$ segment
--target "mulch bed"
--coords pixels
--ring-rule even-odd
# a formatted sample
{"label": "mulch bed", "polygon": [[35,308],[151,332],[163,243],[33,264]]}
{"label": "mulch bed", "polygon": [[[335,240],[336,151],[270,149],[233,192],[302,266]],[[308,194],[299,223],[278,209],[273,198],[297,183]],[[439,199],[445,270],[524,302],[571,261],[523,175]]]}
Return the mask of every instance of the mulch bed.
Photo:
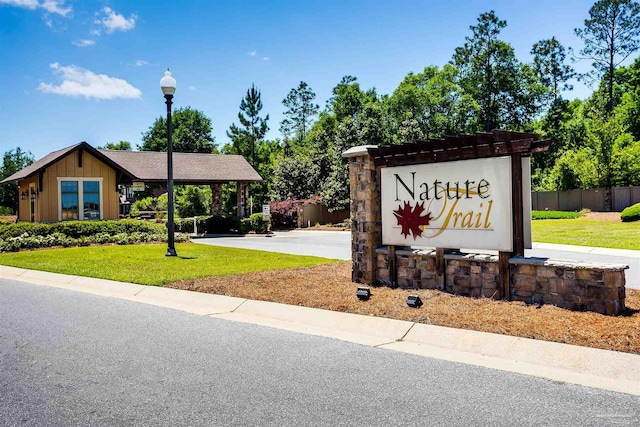
{"label": "mulch bed", "polygon": [[[167,287],[266,301],[374,316],[537,339],[590,347],[640,354],[640,290],[627,290],[626,299],[627,310],[622,316],[612,317],[586,312],[574,312],[548,305],[538,306],[527,305],[521,302],[507,302],[456,296],[435,290],[406,290],[383,287],[373,288],[371,299],[366,302],[359,301],[355,295],[357,285],[351,281],[351,261],[298,269],[268,271],[232,276],[206,278],[172,283]],[[407,308],[406,299],[410,293],[419,295],[425,304],[419,309]]]}

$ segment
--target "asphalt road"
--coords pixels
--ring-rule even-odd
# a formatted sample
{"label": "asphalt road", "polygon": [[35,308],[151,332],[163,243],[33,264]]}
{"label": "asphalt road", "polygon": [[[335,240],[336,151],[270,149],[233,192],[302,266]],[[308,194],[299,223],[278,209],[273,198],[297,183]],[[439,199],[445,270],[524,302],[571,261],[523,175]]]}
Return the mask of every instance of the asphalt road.
{"label": "asphalt road", "polygon": [[[304,255],[308,255],[347,260],[351,260],[351,233],[342,231],[315,231],[295,230],[297,231],[278,232],[272,237],[259,236],[245,237],[222,237],[193,239],[197,243],[268,251]],[[526,256],[581,261],[589,261],[605,263],[629,264],[629,269],[625,271],[626,279],[626,287],[640,289],[640,251],[618,251],[624,253],[637,252],[636,256],[622,256],[618,254],[612,254],[617,251],[597,248],[590,248],[576,247],[572,250],[567,250],[567,245],[540,245],[536,248],[538,244],[534,243],[534,249],[524,251]]]}
{"label": "asphalt road", "polygon": [[0,279],[0,426],[192,425],[368,425],[525,425],[636,426],[640,424],[640,398],[461,364],[420,357],[313,336],[205,317],[143,304]]}

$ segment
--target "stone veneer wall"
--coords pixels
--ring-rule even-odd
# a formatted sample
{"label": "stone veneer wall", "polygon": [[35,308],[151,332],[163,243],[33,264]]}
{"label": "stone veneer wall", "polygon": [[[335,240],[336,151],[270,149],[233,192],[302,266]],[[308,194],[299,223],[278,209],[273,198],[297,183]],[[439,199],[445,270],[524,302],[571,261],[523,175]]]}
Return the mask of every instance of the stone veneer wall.
{"label": "stone veneer wall", "polygon": [[382,239],[380,191],[379,184],[379,173],[372,160],[365,150],[350,158],[350,187],[351,209],[350,216],[352,223],[352,281],[359,283],[373,283],[376,278],[376,249],[381,245]]}
{"label": "stone veneer wall", "polygon": [[[553,260],[540,258],[526,258],[518,257],[509,259],[509,264],[511,292],[510,299],[531,304],[549,304],[573,310],[592,311],[608,315],[617,315],[622,313],[625,307],[625,279],[624,270],[629,266],[618,264],[601,264]],[[394,285],[391,281],[392,274],[387,247],[381,247],[376,249],[376,280],[378,284],[414,289],[439,289],[457,295],[503,299],[499,280],[498,257],[490,255],[466,254],[445,254],[445,272],[442,283],[438,283],[436,273],[436,252],[431,250],[407,250],[395,249],[395,261],[397,272],[397,281]]]}

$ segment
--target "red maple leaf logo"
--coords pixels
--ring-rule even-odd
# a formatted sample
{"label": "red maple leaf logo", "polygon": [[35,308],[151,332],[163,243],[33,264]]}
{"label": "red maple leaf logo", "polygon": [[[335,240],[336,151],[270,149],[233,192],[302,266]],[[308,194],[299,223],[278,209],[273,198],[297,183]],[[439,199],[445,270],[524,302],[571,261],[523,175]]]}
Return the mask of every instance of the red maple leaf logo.
{"label": "red maple leaf logo", "polygon": [[428,212],[426,216],[421,216],[422,212],[424,212],[424,201],[420,204],[416,203],[416,207],[412,209],[411,204],[405,201],[404,203],[404,207],[399,206],[399,209],[393,211],[393,213],[396,218],[398,223],[402,228],[401,232],[405,238],[410,234],[412,234],[415,240],[417,237],[422,236],[422,230],[420,226],[429,225],[431,218],[431,214]]}

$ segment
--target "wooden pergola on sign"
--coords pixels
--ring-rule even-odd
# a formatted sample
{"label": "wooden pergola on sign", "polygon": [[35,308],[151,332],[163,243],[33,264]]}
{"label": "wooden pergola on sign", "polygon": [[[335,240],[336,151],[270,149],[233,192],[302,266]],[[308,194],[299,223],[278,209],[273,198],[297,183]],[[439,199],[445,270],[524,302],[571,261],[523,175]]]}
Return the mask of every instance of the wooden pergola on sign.
{"label": "wooden pergola on sign", "polygon": [[442,257],[446,251],[458,248],[496,250],[501,254],[499,262],[504,289],[503,296],[508,298],[508,258],[514,256],[524,256],[524,249],[531,246],[530,183],[530,154],[548,150],[551,140],[540,140],[536,134],[501,131],[405,143],[401,145],[355,147],[342,154],[350,159],[350,173],[353,231],[353,280],[360,283],[374,283],[376,266],[375,249],[386,244],[391,261],[397,247],[436,247],[436,264],[441,277],[444,264]]}

